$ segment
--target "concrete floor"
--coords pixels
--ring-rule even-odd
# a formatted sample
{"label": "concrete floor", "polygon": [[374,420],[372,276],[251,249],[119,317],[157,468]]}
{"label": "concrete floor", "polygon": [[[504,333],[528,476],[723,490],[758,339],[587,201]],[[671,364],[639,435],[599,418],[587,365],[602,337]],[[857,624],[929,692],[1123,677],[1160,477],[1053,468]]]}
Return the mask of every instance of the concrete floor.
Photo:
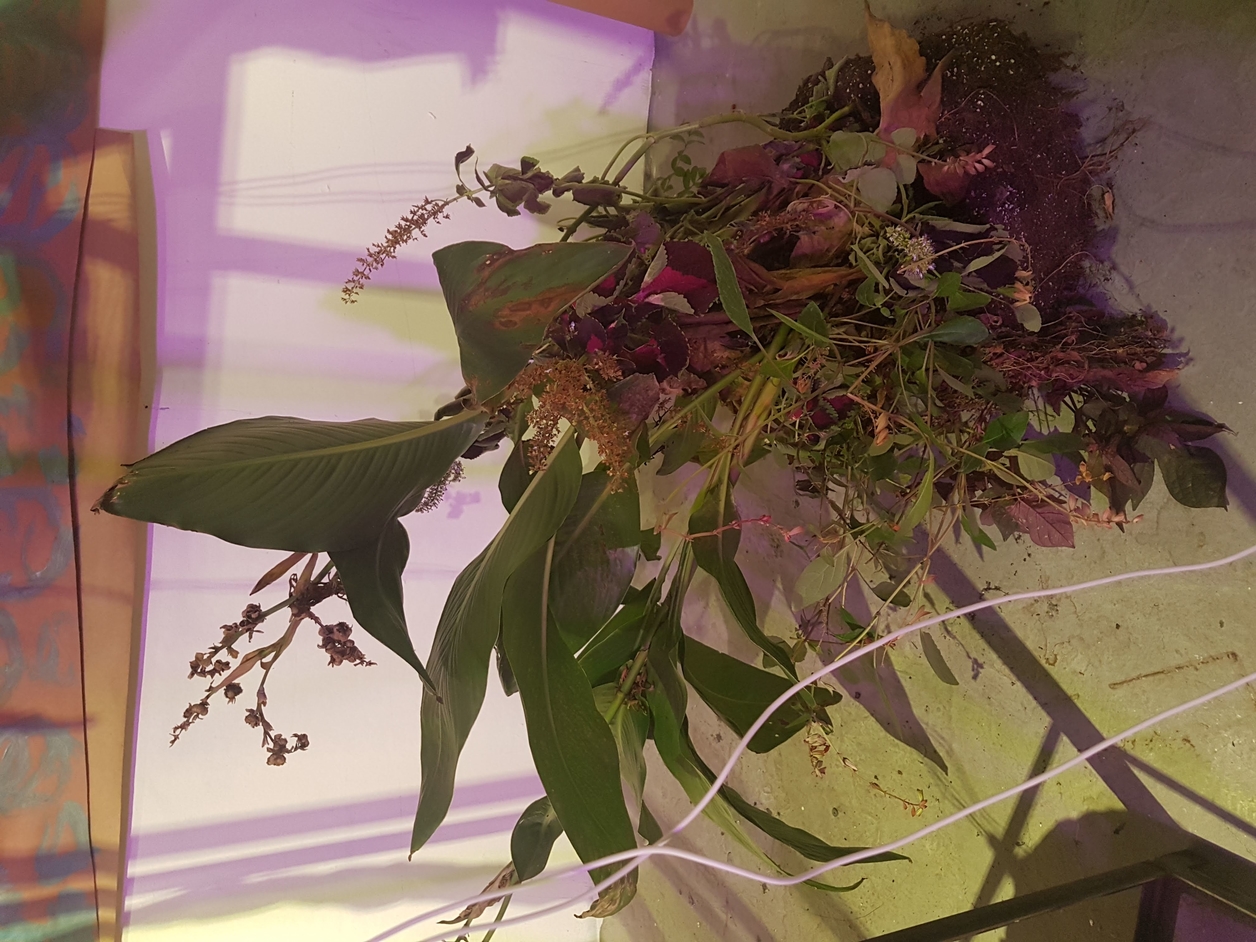
{"label": "concrete floor", "polygon": [[[1031,3],[881,0],[875,12],[907,28],[927,9],[930,21],[994,14],[1010,19],[1037,40],[1069,51],[1090,82],[1081,103],[1098,122],[1113,99],[1144,124],[1116,166],[1115,292],[1129,305],[1146,305],[1166,316],[1193,359],[1173,397],[1230,425],[1237,434],[1217,443],[1230,470],[1230,510],[1188,510],[1171,502],[1159,483],[1141,509],[1146,518],[1127,532],[1085,531],[1072,552],[1009,542],[983,560],[961,546],[936,567],[940,585],[958,605],[973,601],[988,583],[999,593],[1075,582],[1101,574],[1214,559],[1256,542],[1256,378],[1249,366],[1256,335],[1256,7],[1248,0],[1050,0]],[[1256,669],[1255,566],[1246,561],[1229,568],[1014,606],[934,635],[962,684],[943,686],[927,666],[915,641],[899,645],[859,702],[850,697],[832,711],[837,725],[826,778],[809,776],[805,746],[796,741],[767,756],[747,756],[732,780],[746,794],[836,844],[881,844],[1002,789],[1154,713]],[[671,862],[646,866],[637,903],[603,926],[602,942],[767,942],[771,940],[860,939],[1122,865],[1174,848],[1187,830],[1252,859],[1256,856],[1256,690],[1248,688],[1153,730],[1039,790],[975,816],[909,848],[912,862],[853,868],[868,881],[851,894],[772,889]],[[727,109],[774,110],[788,101],[800,77],[831,57],[866,52],[859,0],[699,0],[686,34],[657,42],[651,122],[659,128]],[[1129,940],[1138,896],[1130,892],[978,938],[989,940]],[[789,585],[801,560],[748,539],[743,544],[768,626],[788,616],[772,586]],[[657,762],[650,766],[649,802],[663,825],[680,818],[688,804]],[[685,846],[752,868],[756,863],[703,819],[687,833]],[[781,523],[795,510],[773,506],[781,478],[757,467],[743,513],[771,507]],[[709,761],[726,754],[729,738],[709,715],[695,726],[695,739]],[[901,796],[925,795],[929,808],[917,819],[869,787],[874,781]],[[714,150],[739,141],[731,134],[714,140]]]}

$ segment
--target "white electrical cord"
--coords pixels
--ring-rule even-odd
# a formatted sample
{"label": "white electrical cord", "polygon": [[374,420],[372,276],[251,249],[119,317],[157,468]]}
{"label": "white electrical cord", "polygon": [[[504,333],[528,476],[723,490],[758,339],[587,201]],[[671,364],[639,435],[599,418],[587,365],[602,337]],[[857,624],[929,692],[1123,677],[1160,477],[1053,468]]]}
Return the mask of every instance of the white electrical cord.
{"label": "white electrical cord", "polygon": [[[807,686],[855,660],[916,631],[964,615],[1011,602],[1054,596],[1135,579],[1202,571],[1229,565],[1256,553],[1256,544],[1230,556],[1202,563],[1122,573],[1064,587],[1023,592],[979,602],[911,624],[850,653],[795,684],[774,701],[749,728],[702,799],[661,841],[653,845],[623,852],[541,876],[512,889],[516,895],[530,888],[568,875],[631,860],[630,864],[578,896],[522,915],[475,927],[475,932],[521,924],[567,908],[600,893],[650,856],[670,856],[771,885],[793,886],[840,867],[900,848],[996,803],[1037,786],[1077,766],[1102,751],[1162,721],[1181,714],[1256,680],[1256,672],[1179,706],[1171,708],[1089,748],[1063,764],[886,845],[849,854],[807,872],[792,877],[773,877],[667,846],[665,842],[691,824],[716,795],[755,734],[781,705]],[[425,913],[372,938],[369,942],[382,942],[396,933],[446,912],[500,897],[500,892],[479,894]],[[419,941],[440,942],[461,929],[449,929]]]}

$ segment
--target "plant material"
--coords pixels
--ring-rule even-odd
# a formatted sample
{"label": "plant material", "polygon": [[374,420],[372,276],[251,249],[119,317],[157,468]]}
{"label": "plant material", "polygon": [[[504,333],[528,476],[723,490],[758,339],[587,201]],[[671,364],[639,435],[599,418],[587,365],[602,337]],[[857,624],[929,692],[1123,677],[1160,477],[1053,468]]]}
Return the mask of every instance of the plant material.
{"label": "plant material", "polygon": [[[1150,314],[1113,312],[1072,300],[1100,274],[1087,268],[1111,153],[1078,156],[1078,126],[1049,75],[1059,65],[998,21],[963,25],[917,41],[867,11],[870,56],[824,65],[776,115],[725,114],[629,140],[601,174],[555,173],[529,158],[462,178],[474,150],[455,156],[456,196],[421,202],[360,260],[344,291],[351,302],[371,274],[460,200],[519,216],[575,204],[559,242],[517,250],[491,242],[457,242],[432,255],[459,342],[465,388],[429,422],[318,423],[272,416],[207,429],[137,463],[100,500],[97,508],[288,553],[257,582],[259,592],[306,562],[277,607],[252,606],[189,666],[212,684],[175,729],[175,737],[206,715],[214,693],[234,702],[250,669],[263,669],[256,705],[245,714],[276,766],[309,743],[275,734],[265,715],[265,678],[304,621],[314,622],[330,664],[368,665],[348,623],[323,624],[311,609],[327,596],[345,596],[361,629],[411,664],[422,681],[422,783],[411,848],[418,851],[446,817],[459,757],[483,703],[493,654],[506,693],[519,695],[545,796],[522,815],[493,893],[540,873],[561,832],[586,862],[662,836],[644,801],[644,744],[652,739],[668,772],[695,801],[715,779],[688,735],[690,689],[738,736],[797,678],[801,661],[878,637],[895,614],[927,611],[930,557],[952,532],[986,553],[1010,538],[1056,549],[1074,546],[1077,528],[1132,526],[1158,472],[1172,498],[1189,507],[1225,507],[1226,467],[1203,443],[1226,426],[1172,408],[1166,386],[1178,376],[1166,328]],[[498,482],[507,523],[453,583],[426,663],[413,651],[403,614],[400,579],[410,550],[402,515],[433,508],[469,461],[508,437],[513,445]],[[796,584],[797,635],[765,634],[738,555],[747,525],[810,556]],[[749,743],[823,776],[838,693],[815,685],[790,698]],[[847,852],[765,811],[725,784],[705,812],[732,838],[780,870],[750,835],[756,830],[817,861]],[[789,528],[739,512],[737,486],[743,470],[770,453],[788,466],[811,525]],[[714,578],[734,628],[762,653],[752,664],[704,644],[683,624],[683,602],[698,568]],[[643,532],[637,482],[682,472],[697,490],[689,509]],[[768,141],[723,152],[707,172],[685,153],[705,128],[735,121],[759,130]],[[622,183],[637,161],[666,141],[678,146],[669,170],[638,193]],[[241,656],[234,646],[283,607],[290,623],[282,637]],[[587,915],[611,915],[633,898],[635,873],[607,888]],[[923,656],[943,684],[959,685],[935,639],[921,634]],[[595,443],[598,467],[584,471],[581,445]],[[919,816],[928,804],[885,793]],[[468,925],[489,904],[458,915]],[[314,575],[319,552],[332,561]]]}

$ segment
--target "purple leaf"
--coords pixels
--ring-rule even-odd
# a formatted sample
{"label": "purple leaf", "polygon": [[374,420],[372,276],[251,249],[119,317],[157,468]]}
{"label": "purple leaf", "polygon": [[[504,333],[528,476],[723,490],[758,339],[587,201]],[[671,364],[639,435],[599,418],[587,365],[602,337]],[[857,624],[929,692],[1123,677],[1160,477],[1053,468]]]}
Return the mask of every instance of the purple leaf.
{"label": "purple leaf", "polygon": [[1022,498],[1008,506],[1008,513],[1028,534],[1032,542],[1042,547],[1074,547],[1074,535],[1072,523],[1067,513],[1051,505],[1031,503]]}
{"label": "purple leaf", "polygon": [[663,270],[637,293],[633,300],[640,301],[650,296],[670,292],[684,296],[696,314],[706,313],[719,294],[715,279],[714,263],[709,250],[698,242],[681,241],[665,243],[667,263]]}

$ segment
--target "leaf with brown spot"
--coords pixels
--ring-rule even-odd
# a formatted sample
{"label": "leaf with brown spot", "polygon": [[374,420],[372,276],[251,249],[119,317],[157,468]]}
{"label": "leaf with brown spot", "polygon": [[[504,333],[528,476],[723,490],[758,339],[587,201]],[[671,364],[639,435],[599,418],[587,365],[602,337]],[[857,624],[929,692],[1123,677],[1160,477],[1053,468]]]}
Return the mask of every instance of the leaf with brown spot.
{"label": "leaf with brown spot", "polygon": [[872,80],[879,94],[881,106],[881,120],[877,134],[888,141],[892,133],[901,128],[913,128],[919,140],[936,137],[936,127],[941,98],[941,76],[949,57],[943,59],[926,81],[927,61],[920,55],[918,44],[904,31],[873,15],[869,6],[865,3],[866,25],[875,68]]}
{"label": "leaf with brown spot", "polygon": [[500,243],[473,241],[457,243],[436,251],[432,256],[458,339],[464,378],[476,400],[482,402],[501,392],[526,365],[557,314],[615,270],[633,252],[630,246],[607,243],[547,243],[516,251]]}

